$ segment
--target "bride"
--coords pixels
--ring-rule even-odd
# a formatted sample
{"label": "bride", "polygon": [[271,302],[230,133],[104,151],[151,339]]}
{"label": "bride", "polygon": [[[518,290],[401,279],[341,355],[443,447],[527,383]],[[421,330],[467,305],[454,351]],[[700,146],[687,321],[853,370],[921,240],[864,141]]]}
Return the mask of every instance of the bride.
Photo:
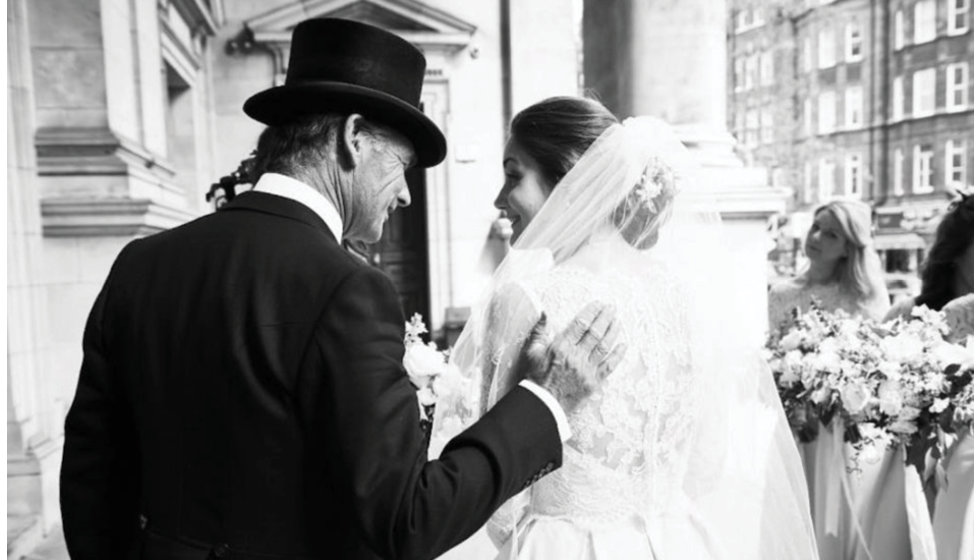
{"label": "bride", "polygon": [[551,98],[525,109],[513,119],[504,161],[506,179],[496,203],[513,223],[512,250],[496,272],[486,302],[476,307],[450,358],[467,382],[437,405],[431,454],[437,454],[446,441],[482,414],[518,382],[516,362],[533,328],[556,333],[570,322],[580,302],[596,299],[614,305],[628,349],[621,364],[569,418],[572,434],[563,446],[563,465],[502,506],[486,527],[496,550],[470,541],[456,550],[459,556],[533,559],[570,558],[674,558],[816,559],[802,468],[771,377],[738,317],[726,316],[725,305],[737,296],[716,273],[725,269],[719,217],[697,177],[699,168],[666,123],[652,118],[633,118],[620,124],[600,103],[582,98]]}

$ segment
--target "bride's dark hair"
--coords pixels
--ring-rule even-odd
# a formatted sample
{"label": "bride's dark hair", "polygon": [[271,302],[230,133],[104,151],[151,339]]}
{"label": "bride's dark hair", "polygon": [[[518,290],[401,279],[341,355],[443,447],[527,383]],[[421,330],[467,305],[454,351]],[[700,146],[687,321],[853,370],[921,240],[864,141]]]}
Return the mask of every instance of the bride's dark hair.
{"label": "bride's dark hair", "polygon": [[521,111],[511,120],[510,137],[538,166],[542,175],[549,182],[552,189],[567,174],[590,146],[610,126],[620,121],[602,104],[592,99],[568,96],[560,96],[546,99],[528,107]]}

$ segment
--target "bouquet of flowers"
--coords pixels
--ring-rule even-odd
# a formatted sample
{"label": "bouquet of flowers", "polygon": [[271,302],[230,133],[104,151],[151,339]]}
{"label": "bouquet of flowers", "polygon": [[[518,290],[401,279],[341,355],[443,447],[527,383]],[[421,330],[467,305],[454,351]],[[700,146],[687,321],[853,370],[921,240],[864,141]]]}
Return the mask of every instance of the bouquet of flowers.
{"label": "bouquet of flowers", "polygon": [[809,442],[815,438],[820,424],[830,427],[837,418],[843,422],[844,439],[854,447],[859,460],[874,462],[885,448],[904,446],[908,462],[923,472],[926,452],[938,459],[946,454],[947,436],[973,427],[973,376],[972,337],[965,347],[948,343],[942,337],[948,331],[942,315],[923,306],[915,309],[909,320],[899,319],[882,325],[841,312],[826,312],[814,301],[809,311],[801,313],[797,310],[767,342],[767,354],[789,423],[801,442]]}
{"label": "bouquet of flowers", "polygon": [[463,379],[457,369],[448,363],[449,351],[440,351],[433,342],[424,342],[421,336],[429,331],[420,314],[416,313],[405,325],[405,333],[404,342],[406,349],[403,359],[403,365],[412,383],[416,388],[420,409],[421,423],[424,430],[430,431],[436,404],[440,398],[453,392]]}

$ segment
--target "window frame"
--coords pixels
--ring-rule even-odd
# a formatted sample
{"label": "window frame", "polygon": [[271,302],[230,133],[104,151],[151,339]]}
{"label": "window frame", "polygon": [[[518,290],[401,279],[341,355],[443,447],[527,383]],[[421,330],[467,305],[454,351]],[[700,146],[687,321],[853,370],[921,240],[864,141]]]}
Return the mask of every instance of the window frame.
{"label": "window frame", "polygon": [[[948,139],[945,144],[945,185],[947,189],[952,188],[964,188],[967,182],[966,178],[967,168],[966,161],[967,157],[966,142],[964,139]],[[954,169],[953,160],[957,156],[961,157],[960,165]],[[959,181],[954,180],[953,175],[957,169],[963,178]]]}
{"label": "window frame", "polygon": [[[934,192],[935,188],[933,184],[933,169],[934,151],[931,144],[916,144],[913,149],[912,190],[912,194],[928,194]],[[924,160],[928,166],[924,169],[922,165]],[[925,174],[926,181],[925,184],[921,183]]]}
{"label": "window frame", "polygon": [[[844,103],[844,128],[852,129],[861,127],[864,123],[864,92],[862,86],[856,85],[845,88]],[[856,123],[852,118],[852,113],[856,113]]]}
{"label": "window frame", "polygon": [[[817,135],[831,134],[837,130],[837,94],[835,90],[821,92],[818,97],[817,108]],[[829,107],[831,110],[829,111],[830,117],[826,117],[828,111],[824,110]],[[829,104],[824,100],[831,100]]]}
{"label": "window frame", "polygon": [[836,36],[835,29],[831,26],[827,26],[819,31],[817,43],[817,65],[818,69],[825,69],[832,68],[837,65],[836,40]]}
{"label": "window frame", "polygon": [[[970,19],[969,15],[971,4],[971,0],[963,0],[963,8],[957,9],[956,4],[958,0],[948,0],[947,7],[947,35],[959,35],[967,33],[970,28]],[[958,16],[963,16],[963,26],[959,27],[955,24]]]}
{"label": "window frame", "polygon": [[[969,90],[969,63],[965,62],[950,63],[946,68],[946,111],[959,111],[967,108],[969,104],[968,96]],[[962,70],[962,83],[955,84],[955,76],[957,70]],[[962,94],[962,102],[957,104],[954,99],[957,93]]]}
{"label": "window frame", "polygon": [[893,152],[892,184],[893,194],[897,196],[902,196],[905,194],[903,182],[904,168],[904,154],[902,148],[896,148]]}
{"label": "window frame", "polygon": [[[846,24],[845,28],[844,37],[845,42],[844,59],[847,62],[858,62],[864,59],[863,44],[863,31],[859,22],[853,21]],[[857,47],[857,54],[853,53],[855,46]]]}
{"label": "window frame", "polygon": [[[922,44],[934,41],[937,37],[937,23],[936,4],[935,0],[918,0],[913,7],[913,44]],[[926,6],[930,7],[931,13],[925,11]],[[928,17],[930,21],[920,21]]]}
{"label": "window frame", "polygon": [[[913,118],[918,118],[930,116],[936,114],[936,70],[934,67],[919,70],[913,73],[912,92],[912,109],[911,113]],[[925,106],[921,99],[931,99],[931,106]],[[925,76],[931,76],[927,83],[923,83]],[[924,95],[928,91],[929,95]]]}
{"label": "window frame", "polygon": [[894,46],[895,51],[901,50],[906,46],[905,35],[905,31],[904,12],[902,8],[899,8],[894,14],[893,20]]}

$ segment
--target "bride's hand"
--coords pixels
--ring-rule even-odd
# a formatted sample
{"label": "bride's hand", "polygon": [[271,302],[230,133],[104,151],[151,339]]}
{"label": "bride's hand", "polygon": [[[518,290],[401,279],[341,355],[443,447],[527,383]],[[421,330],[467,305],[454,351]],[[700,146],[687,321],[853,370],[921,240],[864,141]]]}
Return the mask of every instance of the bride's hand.
{"label": "bride's hand", "polygon": [[518,371],[553,395],[566,412],[570,412],[587,397],[592,394],[599,385],[619,364],[625,355],[626,343],[617,344],[622,330],[611,306],[594,301],[584,308],[555,340],[551,341],[547,333],[547,317],[543,314],[528,338],[521,353]]}

